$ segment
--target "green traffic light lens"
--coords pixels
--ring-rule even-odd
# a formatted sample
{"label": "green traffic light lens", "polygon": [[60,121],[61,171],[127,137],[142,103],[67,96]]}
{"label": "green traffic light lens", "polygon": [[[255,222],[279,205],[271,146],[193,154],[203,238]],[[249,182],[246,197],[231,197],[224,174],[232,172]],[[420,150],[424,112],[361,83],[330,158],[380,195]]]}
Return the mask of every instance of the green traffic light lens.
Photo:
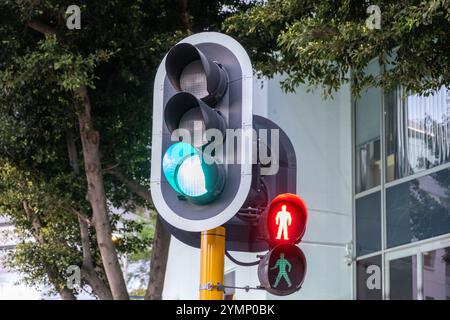
{"label": "green traffic light lens", "polygon": [[187,158],[197,153],[196,149],[191,145],[187,143],[180,142],[174,144],[170,146],[164,155],[162,165],[164,174],[166,178],[169,183],[178,193],[183,193],[178,187],[176,181],[176,172],[181,163]]}
{"label": "green traffic light lens", "polygon": [[216,199],[223,189],[225,182],[225,173],[223,167],[210,159],[205,161],[205,156],[191,145],[183,142],[179,142],[172,145],[166,152],[163,158],[163,172],[167,180],[175,191],[195,203],[202,204],[208,203]]}
{"label": "green traffic light lens", "polygon": [[191,197],[198,197],[203,195],[207,193],[206,184],[206,179],[205,174],[203,170],[201,160],[198,155],[193,155],[183,160],[177,171],[176,177],[176,181],[179,188],[184,195]]}

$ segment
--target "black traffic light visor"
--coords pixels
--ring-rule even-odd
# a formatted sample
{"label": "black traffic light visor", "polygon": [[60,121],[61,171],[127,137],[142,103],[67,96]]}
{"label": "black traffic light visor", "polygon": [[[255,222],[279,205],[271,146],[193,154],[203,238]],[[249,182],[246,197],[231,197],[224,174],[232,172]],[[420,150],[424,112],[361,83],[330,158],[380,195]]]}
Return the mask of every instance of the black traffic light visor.
{"label": "black traffic light visor", "polygon": [[198,99],[192,94],[185,92],[179,92],[170,98],[165,107],[164,114],[164,119],[168,129],[171,133],[180,127],[180,121],[187,112],[197,108],[199,112],[197,113],[198,119],[193,119],[195,120],[203,122],[205,130],[212,129],[219,129],[225,137],[225,133],[226,125],[225,120],[221,114],[207,105],[202,101]]}
{"label": "black traffic light visor", "polygon": [[206,88],[208,95],[198,98],[202,100],[210,106],[215,105],[223,96],[227,88],[228,77],[226,71],[216,63],[208,59],[198,48],[191,44],[185,43],[179,43],[172,48],[167,55],[165,65],[168,78],[175,89],[179,91],[183,91],[180,82],[180,78],[185,67],[198,59],[200,62],[206,77]]}

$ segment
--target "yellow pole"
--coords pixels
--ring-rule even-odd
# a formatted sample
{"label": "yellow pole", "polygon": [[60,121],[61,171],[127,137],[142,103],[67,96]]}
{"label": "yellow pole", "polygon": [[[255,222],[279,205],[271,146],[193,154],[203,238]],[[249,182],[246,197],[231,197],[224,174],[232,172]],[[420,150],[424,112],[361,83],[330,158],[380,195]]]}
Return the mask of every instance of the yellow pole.
{"label": "yellow pole", "polygon": [[224,280],[224,266],[225,244],[225,227],[219,227],[214,229],[201,232],[201,254],[200,277],[200,300],[224,300],[224,295],[223,291],[219,291],[217,287],[218,284],[223,284]]}

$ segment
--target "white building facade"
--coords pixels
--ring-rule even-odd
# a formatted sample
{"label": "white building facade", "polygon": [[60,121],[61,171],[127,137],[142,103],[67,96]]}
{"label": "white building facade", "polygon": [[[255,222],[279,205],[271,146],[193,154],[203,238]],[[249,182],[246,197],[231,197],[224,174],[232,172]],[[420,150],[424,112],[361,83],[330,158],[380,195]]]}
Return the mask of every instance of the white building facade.
{"label": "white building facade", "polygon": [[[450,91],[443,88],[433,96],[421,97],[405,93],[400,86],[389,92],[370,87],[357,99],[352,98],[349,86],[344,86],[330,99],[323,99],[319,90],[307,93],[306,87],[299,87],[295,94],[285,94],[280,87],[280,77],[269,80],[254,80],[254,113],[268,118],[278,124],[288,135],[295,149],[297,158],[297,192],[305,201],[309,210],[307,230],[300,246],[307,258],[307,273],[301,290],[289,296],[277,297],[262,290],[228,290],[227,295],[239,299],[450,299]],[[166,299],[198,299],[200,260],[199,250],[185,245],[172,237],[163,296]],[[225,268],[225,284],[239,287],[259,285],[256,267],[240,267],[226,259]],[[257,254],[233,252],[233,256],[241,261],[255,261]],[[375,59],[367,68],[367,72],[377,74],[383,70]]]}

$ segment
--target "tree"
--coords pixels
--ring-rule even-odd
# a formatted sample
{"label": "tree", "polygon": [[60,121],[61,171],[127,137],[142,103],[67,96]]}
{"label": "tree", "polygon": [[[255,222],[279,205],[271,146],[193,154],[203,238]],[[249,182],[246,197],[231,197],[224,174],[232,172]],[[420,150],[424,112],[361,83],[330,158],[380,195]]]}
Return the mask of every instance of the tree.
{"label": "tree", "polygon": [[[99,298],[128,299],[128,293],[118,259],[118,245],[112,241],[115,217],[109,208],[116,207],[133,210],[138,206],[153,207],[149,190],[151,134],[152,82],[158,65],[169,48],[185,35],[206,29],[214,30],[234,8],[245,8],[249,6],[245,1],[194,1],[180,0],[175,4],[161,0],[116,2],[106,1],[78,1],[81,13],[81,29],[68,29],[66,25],[66,10],[73,1],[40,0],[6,1],[0,3],[2,49],[0,53],[0,116],[2,123],[0,130],[0,165],[14,173],[0,182],[0,208],[24,234],[35,238],[16,251],[30,257],[36,249],[40,258],[33,265],[20,258],[13,261],[14,266],[33,276],[46,278],[64,298],[73,298],[73,292],[68,292],[63,282],[62,265],[58,266],[51,262],[91,264],[96,273],[83,273],[84,280]],[[147,297],[161,298],[170,236],[158,221],[153,242],[150,282]],[[61,245],[67,248],[56,256],[51,252]],[[137,248],[132,244],[124,249],[133,252]],[[39,187],[27,187],[29,182]],[[103,293],[94,291],[102,287]],[[105,284],[100,286],[97,277]]]}
{"label": "tree", "polygon": [[[258,70],[271,77],[276,73],[284,73],[286,78],[281,85],[288,91],[294,91],[297,86],[305,83],[313,87],[324,86],[326,94],[330,94],[344,83],[351,82],[355,95],[368,86],[378,86],[389,90],[400,83],[409,91],[425,94],[433,93],[442,86],[450,87],[450,1],[446,0],[366,1],[349,0],[345,1],[283,0],[267,0],[250,9],[240,12],[230,17],[223,26],[224,30],[237,36],[249,50]],[[364,69],[374,57],[379,57],[381,63],[388,65],[384,73],[376,77],[366,74]],[[381,29],[374,28],[372,23],[377,13],[368,5],[377,5],[380,10]]]}
{"label": "tree", "polygon": [[105,280],[105,274],[99,259],[98,251],[92,245],[88,225],[88,220],[67,192],[61,192],[61,186],[69,182],[70,176],[62,176],[56,177],[50,181],[35,176],[30,172],[22,171],[3,160],[0,165],[0,209],[2,213],[7,215],[15,227],[15,235],[20,241],[16,249],[8,254],[5,260],[7,266],[12,267],[26,275],[25,280],[28,284],[32,285],[44,283],[50,285],[65,299],[76,299],[73,291],[66,287],[67,267],[73,265],[80,266],[84,284],[89,285],[96,296],[102,299],[112,299],[111,292]]}

